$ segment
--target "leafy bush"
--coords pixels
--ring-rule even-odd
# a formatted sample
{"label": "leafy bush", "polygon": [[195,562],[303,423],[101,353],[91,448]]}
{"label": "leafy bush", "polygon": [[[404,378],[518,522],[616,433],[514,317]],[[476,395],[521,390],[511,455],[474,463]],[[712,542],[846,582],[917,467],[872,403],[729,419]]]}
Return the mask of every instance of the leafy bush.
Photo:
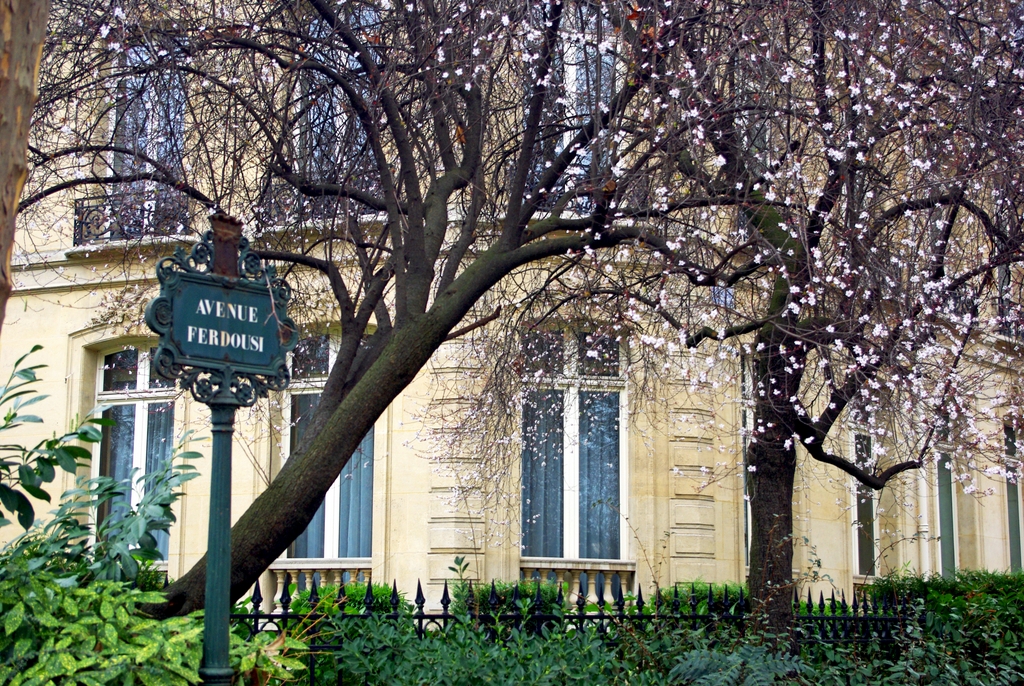
{"label": "leafy bush", "polygon": [[86,585],[76,585],[45,570],[31,570],[28,561],[9,562],[0,569],[0,614],[3,618],[3,631],[0,635],[0,683],[16,686],[59,683],[70,684],[185,684],[199,682],[198,669],[201,657],[202,623],[196,616],[157,621],[141,615],[136,608],[145,603],[163,602],[162,595],[129,588],[127,584],[106,580],[94,580]]}
{"label": "leafy bush", "polygon": [[[516,614],[524,610],[532,611],[539,585],[541,597],[538,611],[543,614],[553,614],[564,610],[558,600],[559,586],[557,582],[530,580],[516,582],[494,581],[493,586],[497,602],[495,610],[490,603],[492,584],[477,583],[472,585],[474,604],[474,614]],[[458,615],[468,614],[469,581],[459,581],[451,584],[452,598],[451,613]],[[518,588],[520,602],[518,607],[514,600],[515,589]],[[568,588],[565,584],[562,589],[563,601],[568,597]]]}
{"label": "leafy bush", "polygon": [[672,612],[674,601],[678,599],[680,613],[687,614],[691,612],[691,597],[697,600],[696,614],[704,614],[708,612],[708,603],[709,589],[715,606],[713,609],[717,612],[722,612],[727,590],[730,608],[739,600],[741,590],[749,605],[749,598],[745,584],[729,583],[710,583],[702,581],[694,581],[686,583],[680,583],[672,587],[660,588],[659,592],[665,612]]}
{"label": "leafy bush", "polygon": [[[317,587],[319,601],[315,609],[310,604],[311,589],[306,588],[298,592],[296,584],[291,584],[289,592],[293,599],[290,608],[291,613],[306,614],[314,611],[330,615],[341,609],[347,614],[361,614],[365,612],[366,582],[353,581],[342,585],[343,597],[339,603],[337,598],[339,590],[338,586],[330,584]],[[385,584],[373,583],[370,588],[373,598],[372,613],[388,614],[393,612],[392,600],[393,588]],[[404,615],[412,614],[413,606],[406,599],[405,592],[398,592],[398,612]]]}
{"label": "leafy bush", "polygon": [[383,684],[390,686],[432,684],[626,684],[658,683],[643,677],[634,680],[593,630],[568,632],[546,631],[540,637],[513,630],[505,640],[494,641],[476,627],[466,624],[455,624],[446,631],[422,639],[417,637],[410,623],[390,621],[375,617],[364,620],[340,620],[344,639],[336,664],[342,671],[342,683]]}
{"label": "leafy bush", "polygon": [[778,678],[793,680],[808,669],[799,657],[772,650],[762,645],[741,644],[734,651],[714,650],[707,648],[696,649],[684,653],[669,674],[670,683],[690,683],[705,686],[768,686],[775,683]]}

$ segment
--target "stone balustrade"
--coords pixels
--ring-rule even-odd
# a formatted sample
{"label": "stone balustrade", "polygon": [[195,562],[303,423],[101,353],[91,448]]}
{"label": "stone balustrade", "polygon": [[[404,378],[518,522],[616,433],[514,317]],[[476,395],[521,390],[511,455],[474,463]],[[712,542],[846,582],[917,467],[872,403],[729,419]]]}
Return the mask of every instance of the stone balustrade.
{"label": "stone balustrade", "polygon": [[520,561],[521,579],[534,579],[539,578],[568,584],[569,595],[567,600],[571,604],[576,602],[580,589],[581,575],[585,575],[587,602],[596,601],[596,584],[600,581],[603,585],[603,594],[606,602],[613,602],[614,580],[617,576],[624,594],[635,592],[635,561],[590,559],[574,559],[523,557]]}
{"label": "stone balustrade", "polygon": [[301,588],[311,587],[314,575],[318,575],[317,585],[338,585],[352,581],[371,582],[372,571],[371,558],[298,558],[276,560],[270,567],[264,579],[268,577],[270,582],[267,588],[263,589],[264,607],[274,612],[281,612],[281,598],[286,575]]}

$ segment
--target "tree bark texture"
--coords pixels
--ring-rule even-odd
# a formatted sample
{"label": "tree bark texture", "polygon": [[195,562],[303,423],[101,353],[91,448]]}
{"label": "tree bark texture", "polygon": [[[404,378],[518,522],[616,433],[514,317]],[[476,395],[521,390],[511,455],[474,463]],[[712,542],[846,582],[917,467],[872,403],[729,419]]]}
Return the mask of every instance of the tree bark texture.
{"label": "tree bark texture", "polygon": [[751,546],[748,585],[755,609],[766,617],[768,631],[780,636],[789,634],[792,626],[793,568],[793,497],[796,466],[796,451],[794,433],[797,417],[790,399],[798,393],[801,380],[804,356],[797,354],[781,355],[780,350],[793,350],[785,336],[778,336],[775,327],[770,326],[758,334],[758,345],[764,352],[755,358],[755,398],[754,429],[748,449],[748,461],[752,485],[750,497],[751,525]]}
{"label": "tree bark texture", "polygon": [[14,244],[16,215],[20,198],[28,173],[26,157],[31,116],[36,99],[39,67],[49,11],[49,0],[0,0],[0,184],[0,295],[0,331],[2,329],[7,302],[13,290],[13,276],[11,270],[11,260]]}

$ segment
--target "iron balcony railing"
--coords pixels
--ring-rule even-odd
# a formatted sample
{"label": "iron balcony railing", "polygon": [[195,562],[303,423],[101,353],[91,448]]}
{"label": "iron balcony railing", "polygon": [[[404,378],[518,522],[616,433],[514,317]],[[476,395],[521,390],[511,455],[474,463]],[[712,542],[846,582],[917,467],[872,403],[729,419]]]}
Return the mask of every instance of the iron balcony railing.
{"label": "iron balcony railing", "polygon": [[188,232],[190,221],[187,198],[179,193],[151,190],[141,190],[108,195],[79,198],[74,201],[74,246],[87,245],[118,240],[133,240],[150,236],[173,236]]}

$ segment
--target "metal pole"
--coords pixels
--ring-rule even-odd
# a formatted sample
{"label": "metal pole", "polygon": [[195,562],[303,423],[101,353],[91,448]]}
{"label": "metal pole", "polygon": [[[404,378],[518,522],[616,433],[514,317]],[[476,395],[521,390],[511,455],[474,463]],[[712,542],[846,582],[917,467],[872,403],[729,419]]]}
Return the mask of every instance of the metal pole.
{"label": "metal pole", "polygon": [[205,602],[203,662],[199,672],[204,684],[230,684],[234,675],[229,662],[230,571],[231,459],[233,424],[236,406],[229,404],[210,404],[213,434],[212,460]]}

